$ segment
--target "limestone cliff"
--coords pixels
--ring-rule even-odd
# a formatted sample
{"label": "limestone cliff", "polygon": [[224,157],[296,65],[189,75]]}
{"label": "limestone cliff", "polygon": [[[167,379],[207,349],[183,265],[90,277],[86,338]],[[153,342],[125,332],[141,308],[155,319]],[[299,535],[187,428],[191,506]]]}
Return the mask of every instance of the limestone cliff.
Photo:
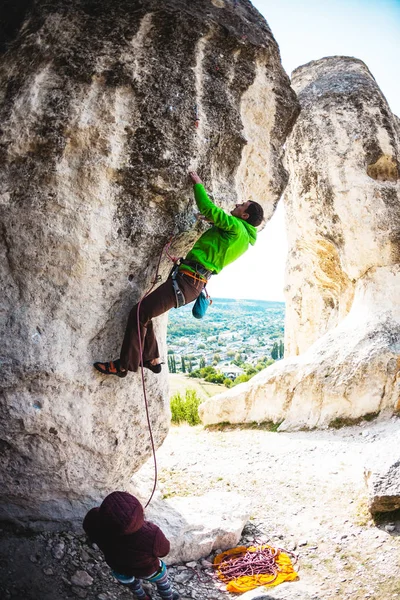
{"label": "limestone cliff", "polygon": [[290,177],[285,199],[289,245],[286,292],[287,310],[285,341],[287,359],[273,365],[249,382],[229,392],[218,402],[208,402],[202,407],[203,422],[283,421],[281,428],[325,426],[335,419],[352,418],[399,409],[400,361],[400,246],[399,120],[393,114],[367,67],[360,60],[344,57],[331,57],[310,63],[294,71],[292,83],[301,103],[301,112],[287,143],[286,159]]}
{"label": "limestone cliff", "polygon": [[[0,517],[29,521],[73,521],[109,490],[126,486],[133,472],[149,457],[150,447],[139,377],[136,373],[123,380],[105,379],[91,368],[92,361],[117,357],[128,311],[150,285],[159,252],[172,234],[176,235],[173,252],[182,254],[201,231],[195,224],[193,196],[187,177],[188,168],[198,170],[217,201],[228,209],[238,200],[253,199],[261,201],[269,218],[288,179],[281,160],[282,147],[298,112],[298,103],[280,63],[278,47],[266,22],[247,0],[119,0],[17,1],[0,33],[0,75],[1,159],[0,184],[2,277],[0,448]],[[166,404],[166,372],[161,376],[145,375],[156,444],[160,444],[167,433],[169,419]],[[159,337],[164,338],[165,320],[158,323]]]}

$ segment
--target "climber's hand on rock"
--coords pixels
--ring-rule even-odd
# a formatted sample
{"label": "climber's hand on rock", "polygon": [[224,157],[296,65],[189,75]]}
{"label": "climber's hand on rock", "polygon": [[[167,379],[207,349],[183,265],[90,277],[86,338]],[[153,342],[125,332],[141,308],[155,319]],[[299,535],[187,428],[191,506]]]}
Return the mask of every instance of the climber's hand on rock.
{"label": "climber's hand on rock", "polygon": [[193,184],[197,184],[202,183],[202,181],[196,172],[189,172],[189,175],[193,183]]}
{"label": "climber's hand on rock", "polygon": [[199,221],[203,221],[209,223],[213,223],[213,221],[207,218],[203,215],[200,213],[196,213],[196,219]]}

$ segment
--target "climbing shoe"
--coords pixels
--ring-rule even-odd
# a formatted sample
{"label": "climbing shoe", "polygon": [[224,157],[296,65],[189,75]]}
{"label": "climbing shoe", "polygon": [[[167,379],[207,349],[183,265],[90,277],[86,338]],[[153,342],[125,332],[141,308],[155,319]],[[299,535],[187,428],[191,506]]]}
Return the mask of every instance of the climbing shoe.
{"label": "climbing shoe", "polygon": [[161,372],[162,368],[161,365],[165,363],[159,363],[155,365],[152,364],[151,361],[146,361],[143,363],[143,367],[148,369],[157,374]]}
{"label": "climbing shoe", "polygon": [[127,376],[128,372],[127,370],[122,370],[120,362],[120,359],[116,359],[118,360],[103,363],[99,362],[95,362],[93,365],[95,369],[104,375],[114,375],[122,378]]}

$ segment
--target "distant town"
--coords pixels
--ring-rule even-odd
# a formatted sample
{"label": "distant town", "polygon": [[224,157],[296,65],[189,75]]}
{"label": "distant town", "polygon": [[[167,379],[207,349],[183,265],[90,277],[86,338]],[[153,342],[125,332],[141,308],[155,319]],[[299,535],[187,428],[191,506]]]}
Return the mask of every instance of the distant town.
{"label": "distant town", "polygon": [[283,357],[283,347],[285,304],[281,302],[274,302],[255,300],[240,300],[215,298],[203,319],[197,319],[192,316],[192,304],[170,312],[167,334],[168,350],[168,366],[171,373],[183,372],[188,374],[205,367],[213,367],[226,378],[234,380],[250,370],[257,370]]}

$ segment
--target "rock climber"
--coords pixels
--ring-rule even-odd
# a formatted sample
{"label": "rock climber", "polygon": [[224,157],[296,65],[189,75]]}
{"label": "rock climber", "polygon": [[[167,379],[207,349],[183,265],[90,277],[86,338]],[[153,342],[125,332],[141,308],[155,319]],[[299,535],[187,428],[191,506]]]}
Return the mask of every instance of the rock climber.
{"label": "rock climber", "polygon": [[260,225],[263,219],[263,209],[257,202],[247,201],[236,205],[229,215],[210,200],[200,178],[196,172],[190,172],[189,175],[194,185],[195,200],[200,213],[213,224],[197,241],[187,255],[171,273],[167,280],[141,301],[139,312],[140,331],[143,351],[140,357],[137,321],[138,303],[130,311],[119,359],[105,363],[97,362],[93,366],[103,374],[124,377],[131,371],[136,372],[143,361],[143,366],[155,373],[161,373],[161,366],[157,342],[153,328],[152,318],[159,316],[174,307],[177,308],[196,300],[213,274],[217,274],[226,266],[241,256],[248,248],[250,244],[254,246],[257,236],[256,227]]}

